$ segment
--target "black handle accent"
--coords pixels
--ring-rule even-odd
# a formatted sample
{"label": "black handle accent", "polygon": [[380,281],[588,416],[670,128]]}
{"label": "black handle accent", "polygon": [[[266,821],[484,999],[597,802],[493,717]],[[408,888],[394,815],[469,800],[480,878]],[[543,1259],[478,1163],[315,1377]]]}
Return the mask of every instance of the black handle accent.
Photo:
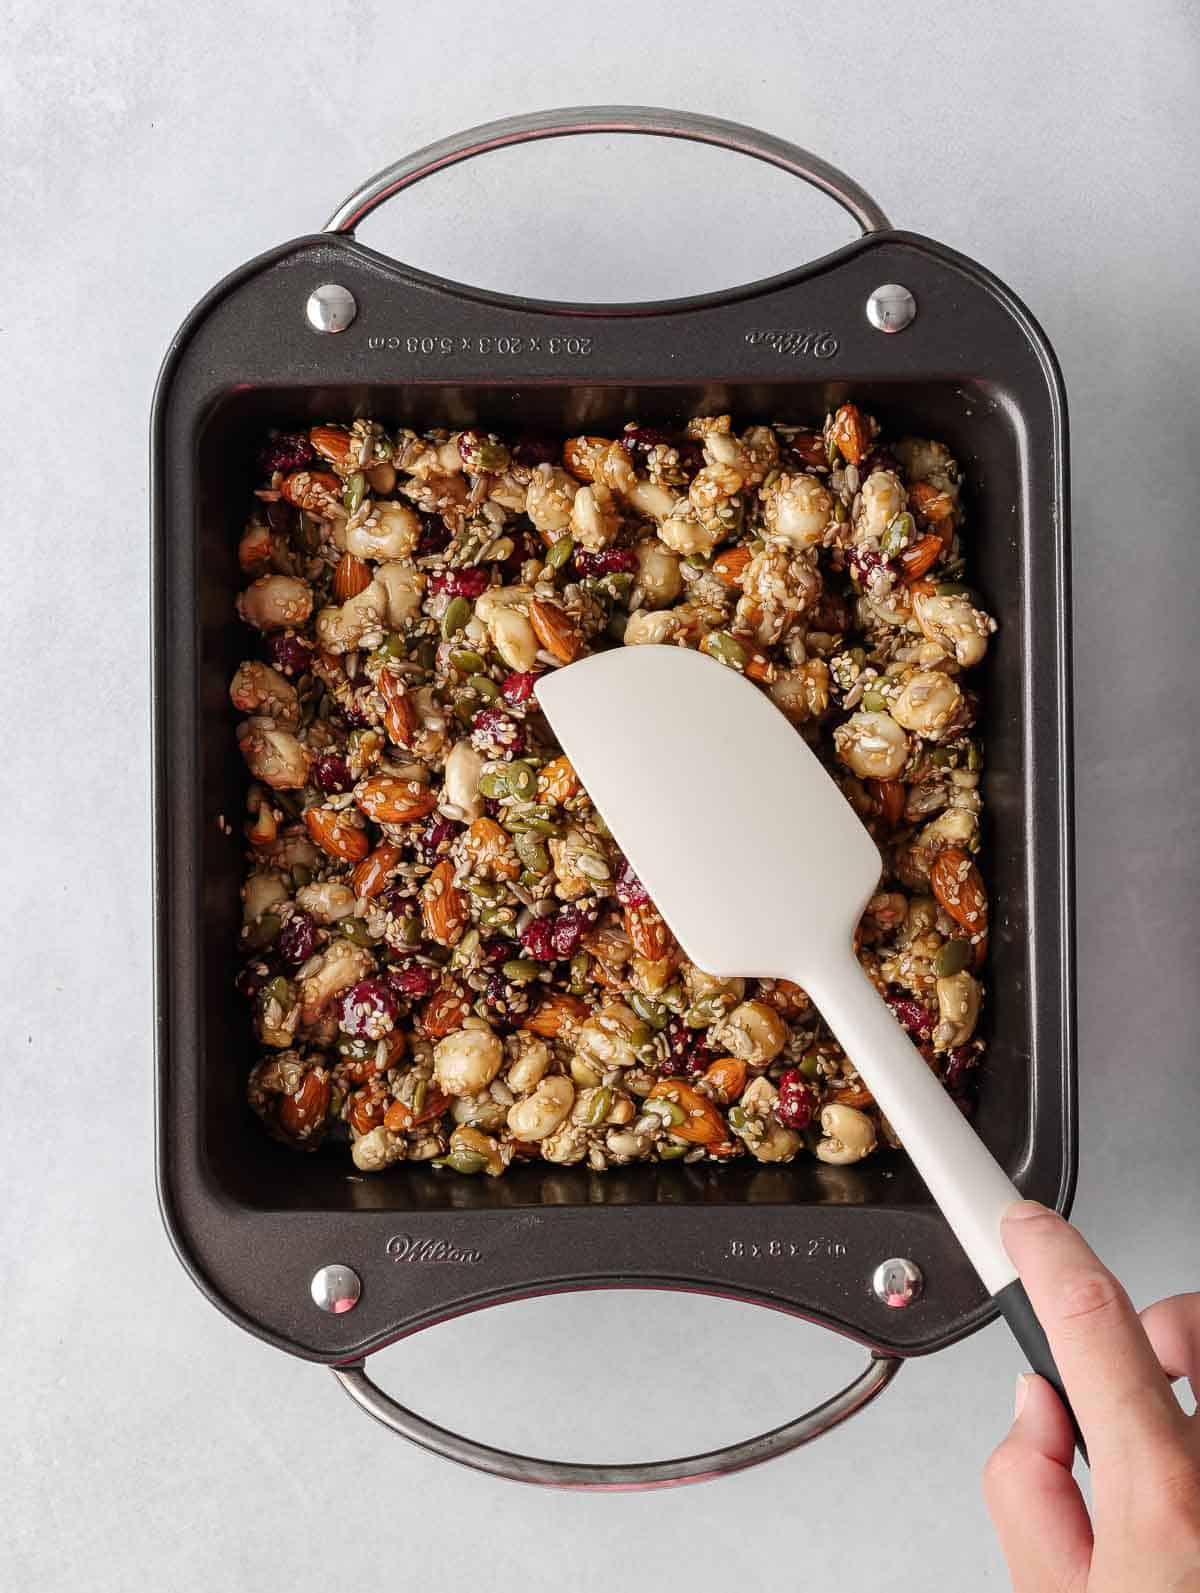
{"label": "black handle accent", "polygon": [[1022,1282],[1018,1278],[997,1293],[994,1297],[1015,1338],[1027,1357],[1031,1369],[1050,1384],[1062,1402],[1071,1423],[1081,1458],[1088,1464],[1087,1448],[1044,1330],[1034,1311]]}

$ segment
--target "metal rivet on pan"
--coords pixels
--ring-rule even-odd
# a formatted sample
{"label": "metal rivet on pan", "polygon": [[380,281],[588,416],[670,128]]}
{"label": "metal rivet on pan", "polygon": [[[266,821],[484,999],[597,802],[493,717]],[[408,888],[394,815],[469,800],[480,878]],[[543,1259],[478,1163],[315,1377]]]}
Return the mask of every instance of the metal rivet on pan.
{"label": "metal rivet on pan", "polygon": [[881,331],[890,334],[902,331],[914,320],[917,308],[915,298],[909,290],[901,285],[892,283],[879,286],[869,297],[866,304],[866,314],[872,326]]}
{"label": "metal rivet on pan", "polygon": [[361,1280],[351,1267],[339,1264],[331,1264],[320,1268],[311,1279],[310,1291],[314,1302],[321,1310],[334,1314],[342,1314],[353,1309],[361,1296]]}
{"label": "metal rivet on pan", "polygon": [[892,1308],[901,1308],[912,1304],[922,1293],[924,1280],[920,1268],[912,1261],[906,1258],[890,1258],[879,1265],[872,1275],[872,1290],[879,1301]]}
{"label": "metal rivet on pan", "polygon": [[357,305],[353,295],[347,288],[335,283],[327,283],[316,288],[310,295],[306,304],[306,315],[310,324],[315,330],[325,333],[340,333],[350,326],[357,314]]}

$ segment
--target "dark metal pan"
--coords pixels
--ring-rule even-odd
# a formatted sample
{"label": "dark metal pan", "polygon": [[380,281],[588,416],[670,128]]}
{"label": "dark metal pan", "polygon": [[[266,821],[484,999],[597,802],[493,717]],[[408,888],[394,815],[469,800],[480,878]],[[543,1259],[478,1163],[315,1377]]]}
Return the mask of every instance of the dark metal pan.
{"label": "dark metal pan", "polygon": [[[1061,374],[1043,333],[1013,294],[980,266],[931,240],[892,230],[878,207],[850,179],[798,148],[736,124],[668,111],[583,108],[497,122],[430,147],[378,175],[336,212],[326,231],[273,249],[228,276],[189,316],[168,350],[152,414],[156,771],[158,1186],[164,1221],[181,1260],[215,1305],[250,1331],[300,1357],[328,1364],[367,1412],[435,1452],[506,1477],[580,1487],[649,1486],[723,1473],[789,1450],[840,1422],[886,1386],[904,1357],[935,1351],[982,1326],[994,1312],[963,1253],[902,1155],[861,1166],[631,1167],[603,1173],[531,1164],[495,1181],[451,1180],[416,1166],[364,1182],[331,1156],[298,1157],[269,1142],[243,1103],[250,1037],[232,989],[242,848],[221,823],[243,809],[244,781],[225,687],[243,648],[232,604],[240,583],[234,551],[263,430],[367,412],[389,423],[601,432],[631,416],[654,425],[721,408],[746,418],[813,417],[850,394],[892,427],[947,440],[967,472],[973,570],[1002,626],[984,670],[988,877],[992,895],[990,1047],[982,1074],[977,1127],[1022,1191],[1066,1211],[1075,1179],[1071,759],[1066,418]],[[731,1295],[819,1322],[868,1346],[866,1370],[825,1405],[758,1438],[711,1454],[652,1464],[586,1467],[510,1455],[441,1430],[399,1405],[369,1381],[363,1362],[378,1347],[454,1314],[537,1293],[605,1286],[665,1287]],[[835,254],[771,279],[696,299],[618,306],[545,304],[440,281],[362,246],[352,229],[384,199],[442,167],[504,144],[588,132],[650,133],[711,143],[778,165],[823,189],[855,216],[863,236]]]}

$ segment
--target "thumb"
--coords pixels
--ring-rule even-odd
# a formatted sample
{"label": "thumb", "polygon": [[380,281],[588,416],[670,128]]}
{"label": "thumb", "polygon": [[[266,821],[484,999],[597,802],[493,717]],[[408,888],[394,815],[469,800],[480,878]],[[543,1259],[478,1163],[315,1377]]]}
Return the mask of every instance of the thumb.
{"label": "thumb", "polygon": [[1007,1561],[1015,1593],[1038,1593],[1083,1583],[1090,1561],[1093,1535],[1085,1504],[1071,1473],[1075,1437],[1065,1410],[1049,1384],[1031,1373],[1017,1379],[1017,1412],[1009,1434],[989,1458],[983,1475],[985,1499]]}

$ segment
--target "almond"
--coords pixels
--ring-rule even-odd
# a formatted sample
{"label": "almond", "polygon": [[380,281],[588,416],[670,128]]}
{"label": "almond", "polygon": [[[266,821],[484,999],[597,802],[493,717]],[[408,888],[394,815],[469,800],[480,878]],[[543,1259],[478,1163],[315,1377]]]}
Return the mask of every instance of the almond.
{"label": "almond", "polygon": [[819,434],[811,432],[798,432],[791,437],[789,445],[791,449],[804,464],[810,467],[826,468],[828,464],[827,455],[823,439]]}
{"label": "almond", "polygon": [[649,1099],[664,1099],[681,1108],[685,1115],[682,1124],[670,1123],[668,1131],[671,1137],[693,1144],[698,1144],[720,1153],[721,1147],[731,1148],[730,1135],[724,1119],[713,1103],[681,1079],[669,1078],[656,1083],[650,1093]]}
{"label": "almond", "polygon": [[392,1132],[407,1132],[418,1125],[438,1119],[451,1103],[451,1098],[434,1086],[429,1088],[419,1110],[401,1102],[394,1102],[384,1117],[384,1126]]}
{"label": "almond", "polygon": [[579,781],[573,766],[565,754],[543,765],[538,776],[538,799],[540,803],[563,804],[580,790]]}
{"label": "almond", "polygon": [[376,1080],[353,1092],[349,1099],[348,1119],[353,1129],[359,1134],[365,1134],[383,1123],[387,1108],[390,1103],[386,1084],[381,1080]]}
{"label": "almond", "polygon": [[558,606],[542,599],[533,598],[529,606],[529,621],[539,642],[559,663],[566,664],[572,662],[579,656],[583,646],[583,638],[577,626]]}
{"label": "almond", "polygon": [[471,861],[475,873],[494,880],[519,878],[521,866],[514,852],[512,842],[507,832],[493,818],[482,816],[472,822],[463,843],[463,848]]}
{"label": "almond", "polygon": [[587,1019],[589,1011],[587,1004],[579,998],[565,993],[554,993],[547,997],[527,1019],[522,1026],[526,1030],[547,1038],[555,1038],[568,1034]]}
{"label": "almond", "polygon": [[746,568],[752,556],[748,548],[739,546],[726,550],[717,556],[711,567],[713,574],[728,588],[740,588]]}
{"label": "almond", "polygon": [[966,852],[956,848],[942,851],[934,859],[930,872],[930,883],[934,895],[941,906],[971,937],[986,936],[988,921],[988,904],[986,892],[978,868]]}
{"label": "almond", "polygon": [[366,562],[352,554],[346,552],[341,558],[335,569],[333,577],[333,590],[336,597],[343,602],[361,593],[371,584],[371,572]]}
{"label": "almond", "polygon": [[390,739],[398,745],[406,749],[410,747],[418,725],[417,715],[403,682],[386,667],[378,677],[377,685],[385,704],[384,724]]}
{"label": "almond", "polygon": [[444,946],[453,946],[461,938],[468,920],[467,896],[454,884],[454,865],[446,858],[434,867],[423,888],[422,897],[422,914],[426,932],[431,939]]}
{"label": "almond", "polygon": [[290,1139],[299,1140],[310,1136],[323,1122],[330,1103],[331,1085],[329,1078],[315,1069],[305,1074],[297,1090],[280,1098],[277,1111],[277,1120],[280,1130]]}
{"label": "almond", "polygon": [[338,1065],[337,1074],[343,1081],[361,1085],[386,1072],[403,1058],[407,1050],[407,1040],[403,1030],[393,1029],[379,1042],[372,1043],[366,1056],[345,1057]]}
{"label": "almond", "polygon": [[879,804],[880,813],[885,823],[891,828],[895,828],[903,818],[906,802],[906,793],[904,785],[898,780],[871,779],[866,782],[868,789]]}
{"label": "almond", "polygon": [[760,983],[757,999],[772,1007],[784,1018],[795,1018],[803,1015],[810,1011],[811,1003],[805,991],[797,984],[785,978]]}
{"label": "almond", "polygon": [[935,487],[929,480],[912,483],[908,490],[908,499],[910,510],[919,523],[926,526],[938,525],[953,519],[955,507],[952,495]]}
{"label": "almond", "polygon": [[746,677],[760,684],[771,684],[778,678],[778,668],[757,648],[747,648],[747,657],[744,669]]}
{"label": "almond", "polygon": [[356,896],[362,898],[373,898],[382,892],[387,885],[389,873],[401,859],[403,849],[387,841],[380,843],[352,872],[352,887]]}
{"label": "almond", "polygon": [[661,915],[651,902],[646,902],[625,908],[624,915],[625,928],[637,954],[652,961],[665,956],[670,947],[672,940],[671,933]]}
{"label": "almond", "polygon": [[579,481],[591,482],[595,480],[602,460],[610,446],[610,439],[592,436],[581,435],[566,439],[563,448],[562,459],[564,468]]}
{"label": "almond", "polygon": [[834,1092],[833,1099],[836,1103],[860,1109],[875,1104],[875,1098],[869,1089],[864,1085],[860,1083],[855,1085],[844,1087]]}
{"label": "almond", "polygon": [[283,479],[281,489],[283,497],[290,503],[318,515],[333,502],[340,504],[342,489],[340,480],[330,472],[301,470],[291,473]]}
{"label": "almond", "polygon": [[851,404],[844,404],[836,411],[829,436],[847,463],[857,465],[863,460],[869,448],[871,437],[869,425],[857,407]]}
{"label": "almond", "polygon": [[351,470],[351,434],[346,428],[329,425],[312,427],[309,432],[309,442],[316,453],[338,471],[345,473]]}
{"label": "almond", "polygon": [[435,1040],[443,1038],[461,1028],[465,1019],[470,1015],[470,1005],[460,986],[452,980],[446,980],[429,997],[420,1010],[419,1023],[421,1030],[428,1039]]}
{"label": "almond", "polygon": [[745,1062],[737,1058],[725,1057],[712,1062],[702,1076],[705,1083],[711,1087],[723,1105],[728,1105],[740,1096],[746,1085],[748,1069]]}
{"label": "almond", "polygon": [[328,855],[345,861],[358,862],[366,857],[370,849],[370,842],[365,829],[359,826],[351,812],[318,806],[309,808],[304,815],[305,826],[314,843]]}
{"label": "almond", "polygon": [[435,793],[419,781],[381,774],[364,781],[355,798],[358,806],[367,817],[377,821],[395,823],[409,822],[426,816],[435,809],[437,801]]}
{"label": "almond", "polygon": [[907,581],[917,581],[926,574],[944,551],[943,537],[935,533],[930,533],[903,551],[899,556],[902,577]]}

